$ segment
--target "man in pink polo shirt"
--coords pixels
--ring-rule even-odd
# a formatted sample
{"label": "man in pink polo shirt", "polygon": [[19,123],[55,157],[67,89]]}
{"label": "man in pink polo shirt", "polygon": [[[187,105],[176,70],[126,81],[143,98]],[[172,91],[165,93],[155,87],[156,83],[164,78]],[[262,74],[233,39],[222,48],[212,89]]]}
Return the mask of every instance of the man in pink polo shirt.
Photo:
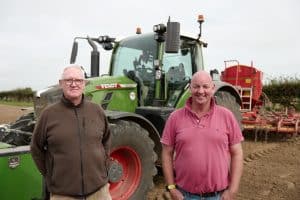
{"label": "man in pink polo shirt", "polygon": [[165,126],[161,140],[162,146],[162,164],[165,180],[167,184],[166,188],[170,193],[173,200],[195,200],[199,199],[220,200],[232,200],[237,193],[242,173],[243,163],[243,153],[241,143],[244,139],[237,121],[232,113],[227,109],[221,106],[215,104],[213,97],[214,91],[214,84],[209,74],[203,71],[199,71],[193,75],[190,86],[191,96],[187,101],[185,107],[174,111],[169,117]]}

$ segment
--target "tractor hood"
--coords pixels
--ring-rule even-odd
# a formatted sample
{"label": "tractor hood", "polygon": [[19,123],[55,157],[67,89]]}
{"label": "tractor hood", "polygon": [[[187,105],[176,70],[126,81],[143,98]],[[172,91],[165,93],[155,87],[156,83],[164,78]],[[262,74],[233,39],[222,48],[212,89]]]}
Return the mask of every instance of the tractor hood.
{"label": "tractor hood", "polygon": [[98,104],[102,106],[103,109],[112,110],[131,112],[134,112],[137,105],[137,83],[127,77],[123,76],[118,76],[114,77],[110,76],[105,76],[103,77],[91,78],[88,82],[85,89],[85,96],[89,99]]}

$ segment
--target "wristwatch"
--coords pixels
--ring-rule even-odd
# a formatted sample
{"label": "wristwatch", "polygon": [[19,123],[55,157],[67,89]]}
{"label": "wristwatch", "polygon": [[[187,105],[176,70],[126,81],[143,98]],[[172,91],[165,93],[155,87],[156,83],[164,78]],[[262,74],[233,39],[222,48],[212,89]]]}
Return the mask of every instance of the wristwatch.
{"label": "wristwatch", "polygon": [[176,187],[177,189],[176,184],[171,184],[166,186],[166,190],[169,191],[173,189],[176,189]]}

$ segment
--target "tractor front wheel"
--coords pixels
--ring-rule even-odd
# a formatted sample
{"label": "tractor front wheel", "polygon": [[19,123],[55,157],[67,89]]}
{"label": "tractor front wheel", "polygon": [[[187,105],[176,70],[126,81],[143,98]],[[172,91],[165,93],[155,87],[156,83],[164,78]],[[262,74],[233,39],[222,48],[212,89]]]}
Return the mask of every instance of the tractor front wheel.
{"label": "tractor front wheel", "polygon": [[153,186],[153,176],[156,175],[156,170],[155,163],[157,156],[154,151],[154,143],[150,138],[147,131],[136,123],[134,122],[122,120],[118,120],[111,124],[110,129],[112,134],[111,155],[110,153],[111,163],[109,172],[110,192],[113,200],[140,199],[138,200],[146,199],[146,194]]}

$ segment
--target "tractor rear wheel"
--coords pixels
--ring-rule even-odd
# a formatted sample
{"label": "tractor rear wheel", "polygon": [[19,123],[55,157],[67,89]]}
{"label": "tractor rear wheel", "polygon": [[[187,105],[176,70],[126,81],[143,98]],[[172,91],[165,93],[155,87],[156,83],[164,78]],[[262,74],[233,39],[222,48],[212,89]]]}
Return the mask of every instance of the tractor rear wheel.
{"label": "tractor rear wheel", "polygon": [[226,91],[217,91],[215,94],[216,99],[216,103],[219,105],[223,106],[229,109],[233,113],[237,120],[239,124],[241,129],[243,129],[242,122],[242,115],[240,110],[240,106],[237,100],[230,92]]}
{"label": "tractor rear wheel", "polygon": [[154,143],[150,138],[147,131],[136,123],[134,122],[122,120],[118,120],[109,125],[112,134],[111,155],[110,153],[111,160],[111,164],[109,172],[110,192],[113,200],[140,199],[138,200],[146,199],[146,194],[153,186],[153,178],[156,173],[155,161],[157,160],[157,156],[154,150]]}

